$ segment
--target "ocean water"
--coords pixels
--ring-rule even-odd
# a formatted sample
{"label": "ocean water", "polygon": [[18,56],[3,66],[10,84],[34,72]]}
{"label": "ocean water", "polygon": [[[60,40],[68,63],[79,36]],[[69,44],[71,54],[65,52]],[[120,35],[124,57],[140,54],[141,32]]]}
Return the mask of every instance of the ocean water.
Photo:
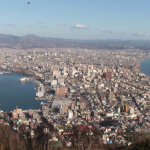
{"label": "ocean water", "polygon": [[18,108],[22,108],[23,110],[34,109],[39,109],[41,101],[37,100],[35,100],[35,92],[34,87],[35,89],[35,83],[32,81],[22,83],[18,80],[23,77],[25,76],[14,73],[3,73],[5,74],[0,74],[0,110],[7,111],[11,111],[16,108],[16,105]]}
{"label": "ocean water", "polygon": [[150,76],[150,58],[146,59],[145,60],[141,62],[140,67],[140,71],[148,76]]}

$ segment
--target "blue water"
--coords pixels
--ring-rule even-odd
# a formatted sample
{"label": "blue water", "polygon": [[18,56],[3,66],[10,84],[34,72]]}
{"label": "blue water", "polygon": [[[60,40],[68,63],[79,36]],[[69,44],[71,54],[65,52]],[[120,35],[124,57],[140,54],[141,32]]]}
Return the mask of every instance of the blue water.
{"label": "blue water", "polygon": [[145,60],[141,62],[140,71],[148,76],[150,76],[150,58],[146,59]]}
{"label": "blue water", "polygon": [[39,109],[41,101],[35,100],[35,92],[34,87],[35,89],[35,84],[33,81],[22,83],[21,84],[18,80],[23,77],[24,77],[23,75],[19,75],[15,73],[9,73],[7,74],[0,74],[0,110],[9,111],[11,111],[16,108],[16,105],[18,108],[22,108],[23,110],[34,109]]}

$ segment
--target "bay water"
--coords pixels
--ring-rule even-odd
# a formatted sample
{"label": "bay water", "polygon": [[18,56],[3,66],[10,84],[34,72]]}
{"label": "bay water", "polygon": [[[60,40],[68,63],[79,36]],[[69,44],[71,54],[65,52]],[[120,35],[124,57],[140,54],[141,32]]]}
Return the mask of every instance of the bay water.
{"label": "bay water", "polygon": [[140,63],[140,71],[145,74],[145,75],[150,76],[150,58],[148,58],[144,60]]}
{"label": "bay water", "polygon": [[22,83],[19,80],[20,78],[25,77],[25,76],[14,73],[3,73],[5,74],[0,74],[0,110],[7,111],[11,111],[17,107],[20,108],[24,110],[33,109],[39,109],[40,107],[40,103],[43,101],[37,100],[35,100],[35,84],[33,81],[29,81]]}

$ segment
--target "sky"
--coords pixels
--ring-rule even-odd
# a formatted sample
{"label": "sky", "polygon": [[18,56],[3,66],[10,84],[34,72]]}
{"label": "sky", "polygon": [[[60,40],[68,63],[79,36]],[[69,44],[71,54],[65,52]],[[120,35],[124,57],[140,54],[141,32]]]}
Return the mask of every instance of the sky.
{"label": "sky", "polygon": [[[0,34],[12,34],[18,36],[23,36],[27,34],[34,34],[38,36],[58,38],[75,39],[129,39],[138,40],[136,39],[150,40],[150,0],[0,0]],[[30,4],[27,3],[30,2]]]}

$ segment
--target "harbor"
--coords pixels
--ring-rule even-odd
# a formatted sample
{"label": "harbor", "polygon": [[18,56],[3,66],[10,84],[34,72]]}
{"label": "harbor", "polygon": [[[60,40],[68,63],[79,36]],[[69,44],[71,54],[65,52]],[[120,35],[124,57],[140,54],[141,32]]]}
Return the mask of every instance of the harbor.
{"label": "harbor", "polygon": [[0,74],[13,73],[10,71],[0,71]]}
{"label": "harbor", "polygon": [[34,89],[36,86],[35,82],[31,81],[25,82],[22,84],[19,80],[25,76],[14,73],[10,73],[8,74],[1,74],[0,77],[0,105],[0,110],[7,111],[11,111],[16,108],[16,106],[23,109],[23,110],[34,109],[39,109],[40,107],[40,103],[41,103],[43,99],[44,101],[42,102],[46,101],[42,98],[41,100],[35,100],[35,89]]}
{"label": "harbor", "polygon": [[24,77],[18,80],[21,82],[31,81],[33,79],[31,78]]}

